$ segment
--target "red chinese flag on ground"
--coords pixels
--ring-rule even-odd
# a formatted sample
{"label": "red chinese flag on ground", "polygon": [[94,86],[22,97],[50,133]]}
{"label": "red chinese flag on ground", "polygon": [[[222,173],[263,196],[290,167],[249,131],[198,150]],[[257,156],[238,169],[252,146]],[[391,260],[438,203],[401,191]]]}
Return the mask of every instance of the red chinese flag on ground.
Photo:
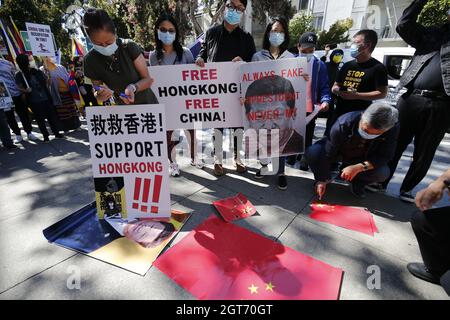
{"label": "red chinese flag on ground", "polygon": [[213,204],[225,221],[229,222],[237,220],[246,218],[253,215],[257,212],[256,209],[250,201],[241,193],[233,197],[228,198],[213,202]]}
{"label": "red chinese flag on ground", "polygon": [[226,223],[217,217],[211,216],[177,244],[165,253],[153,264],[160,270],[177,283],[199,299],[212,300],[259,300],[264,299],[277,300],[312,299],[331,300],[338,299],[343,271],[291,249],[255,233],[230,223]]}
{"label": "red chinese flag on ground", "polygon": [[345,206],[322,204],[311,204],[312,213],[310,214],[310,218],[348,229],[364,233],[373,236],[375,232],[378,232],[375,222],[371,213],[367,209],[363,208]]}

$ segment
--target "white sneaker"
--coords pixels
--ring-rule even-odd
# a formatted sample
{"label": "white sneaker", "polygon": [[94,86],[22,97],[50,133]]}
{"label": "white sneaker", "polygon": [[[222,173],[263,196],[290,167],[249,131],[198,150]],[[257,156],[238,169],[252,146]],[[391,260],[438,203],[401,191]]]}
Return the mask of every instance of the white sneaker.
{"label": "white sneaker", "polygon": [[16,135],[16,142],[19,143],[23,141],[23,137],[20,135]]}
{"label": "white sneaker", "polygon": [[169,168],[169,173],[170,173],[172,177],[179,177],[180,175],[180,173],[177,163],[173,162],[174,163],[170,163]]}
{"label": "white sneaker", "polygon": [[194,166],[199,169],[203,169],[204,168],[204,164],[203,160],[199,160],[197,159],[193,161],[191,159],[191,166]]}
{"label": "white sneaker", "polygon": [[34,141],[39,139],[33,134],[33,133],[29,133],[28,135],[28,139]]}

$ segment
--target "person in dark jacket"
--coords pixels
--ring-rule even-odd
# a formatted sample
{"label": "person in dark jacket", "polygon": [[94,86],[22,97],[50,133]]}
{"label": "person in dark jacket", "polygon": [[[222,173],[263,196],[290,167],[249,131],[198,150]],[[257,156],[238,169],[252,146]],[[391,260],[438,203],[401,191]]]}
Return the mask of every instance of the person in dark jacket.
{"label": "person in dark jacket", "polygon": [[43,72],[35,68],[30,67],[29,55],[21,54],[17,56],[16,61],[21,71],[16,74],[16,82],[20,91],[27,95],[27,101],[30,106],[42,135],[44,136],[44,141],[49,141],[49,133],[46,126],[45,120],[47,119],[52,131],[56,138],[62,138],[63,136],[60,132],[60,126],[58,122],[55,106],[54,106],[50,92],[48,88],[49,83],[47,78]]}
{"label": "person in dark jacket", "polygon": [[[203,68],[206,62],[222,62],[231,61],[236,62],[243,61],[250,62],[256,51],[254,40],[252,36],[239,27],[240,22],[247,5],[247,0],[228,0],[225,5],[225,11],[223,24],[210,28],[206,33],[202,48],[195,63]],[[215,161],[214,172],[215,176],[223,176],[224,172],[222,164],[223,160],[223,129],[216,129],[214,136]],[[240,151],[242,150],[243,130],[237,130],[242,128],[230,128],[234,130],[234,155],[237,172],[242,173],[246,171],[246,167],[242,162],[240,158]]]}
{"label": "person in dark jacket", "polygon": [[[335,82],[338,74],[343,62],[344,53],[342,49],[336,49],[332,51],[330,57],[330,61],[325,63],[327,69],[328,75],[330,92]],[[326,115],[327,119],[326,126],[325,135],[328,135],[332,125],[333,116],[335,105],[336,97],[334,94],[330,94],[332,99],[330,102],[329,109]]]}
{"label": "person in dark jacket", "polygon": [[400,200],[407,202],[414,203],[414,197],[411,192],[421,181],[427,173],[434,157],[436,150],[450,125],[450,11],[447,11],[449,21],[443,26],[424,27],[416,21],[428,0],[415,0],[404,12],[397,26],[397,32],[407,43],[416,49],[412,62],[401,78],[398,89],[405,87],[409,90],[400,98],[397,104],[401,128],[395,156],[390,163],[391,175],[382,185],[373,186],[375,190],[384,191],[393,175],[400,159],[407,146],[414,140],[414,149],[413,160],[400,188]]}
{"label": "person in dark jacket", "polygon": [[396,141],[399,129],[398,120],[398,110],[386,104],[378,102],[373,104],[363,112],[355,111],[342,115],[333,126],[328,136],[308,148],[305,155],[309,165],[314,174],[316,182],[316,191],[320,200],[325,193],[327,184],[331,181],[331,173],[330,166],[339,160],[343,162],[341,178],[351,182],[350,187],[351,192],[358,198],[365,198],[365,193],[364,189],[367,184],[383,181],[389,176],[388,162],[392,159],[396,146]]}

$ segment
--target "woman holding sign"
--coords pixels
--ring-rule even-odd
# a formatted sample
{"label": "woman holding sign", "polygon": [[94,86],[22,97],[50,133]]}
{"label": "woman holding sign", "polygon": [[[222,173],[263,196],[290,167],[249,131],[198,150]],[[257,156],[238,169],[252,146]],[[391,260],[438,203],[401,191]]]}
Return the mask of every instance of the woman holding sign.
{"label": "woman holding sign", "polygon": [[113,100],[118,104],[157,104],[158,102],[156,97],[150,88],[153,81],[150,77],[142,50],[137,44],[130,40],[121,39],[117,37],[115,27],[113,21],[105,11],[101,9],[88,9],[84,16],[83,22],[87,33],[93,44],[93,50],[89,51],[84,60],[84,66],[85,76],[92,80],[95,90],[95,95],[98,101],[104,103]]}
{"label": "woman holding sign", "polygon": [[[156,50],[152,52],[149,58],[149,62],[151,66],[186,64],[191,64],[195,62],[192,53],[188,48],[182,47],[179,41],[179,35],[177,22],[172,16],[163,13],[156,22],[154,30],[154,36],[156,43]],[[177,164],[175,160],[176,152],[173,152],[179,141],[173,141],[172,137],[173,131],[167,131],[168,153],[170,164],[170,174],[175,177],[180,176],[180,172]],[[204,166],[201,161],[195,161],[195,134],[194,130],[188,130],[187,135],[190,141],[191,165],[201,168]]]}
{"label": "woman holding sign", "polygon": [[[280,59],[294,58],[294,55],[287,50],[289,45],[290,38],[287,21],[282,18],[274,18],[267,26],[263,39],[263,49],[253,55],[252,62],[259,61],[277,60]],[[281,190],[287,190],[287,180],[285,174],[285,165],[286,157],[279,157],[278,178],[278,188]],[[256,172],[255,178],[262,179],[264,176],[261,169]],[[268,159],[261,159],[260,163],[265,169],[269,163]]]}

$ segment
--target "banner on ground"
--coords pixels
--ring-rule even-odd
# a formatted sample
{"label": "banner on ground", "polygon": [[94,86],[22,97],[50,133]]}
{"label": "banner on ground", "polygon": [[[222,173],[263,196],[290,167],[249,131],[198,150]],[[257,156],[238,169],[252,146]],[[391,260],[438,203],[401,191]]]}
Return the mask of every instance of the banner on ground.
{"label": "banner on ground", "polygon": [[170,194],[168,182],[168,162],[166,132],[166,119],[164,105],[136,105],[124,107],[91,107],[86,109],[89,137],[97,206],[97,211],[100,219],[124,219],[166,217],[170,217]]}
{"label": "banner on ground", "polygon": [[168,130],[181,129],[193,129],[196,122],[202,122],[202,129],[215,128],[243,127],[239,88],[239,63],[227,62],[221,63],[208,63],[203,69],[195,65],[174,65],[149,67],[150,76],[155,80],[152,86],[153,91],[157,95],[159,102],[165,104],[168,113],[167,124]]}
{"label": "banner on ground", "polygon": [[33,55],[36,56],[48,56],[55,57],[55,47],[53,38],[50,27],[46,25],[31,23],[26,22],[26,26],[29,40]]}
{"label": "banner on ground", "polygon": [[244,104],[242,108],[244,127],[246,131],[246,154],[251,159],[257,158],[261,159],[303,153],[306,122],[306,96],[309,65],[305,58],[298,58],[240,64],[240,82]]}

